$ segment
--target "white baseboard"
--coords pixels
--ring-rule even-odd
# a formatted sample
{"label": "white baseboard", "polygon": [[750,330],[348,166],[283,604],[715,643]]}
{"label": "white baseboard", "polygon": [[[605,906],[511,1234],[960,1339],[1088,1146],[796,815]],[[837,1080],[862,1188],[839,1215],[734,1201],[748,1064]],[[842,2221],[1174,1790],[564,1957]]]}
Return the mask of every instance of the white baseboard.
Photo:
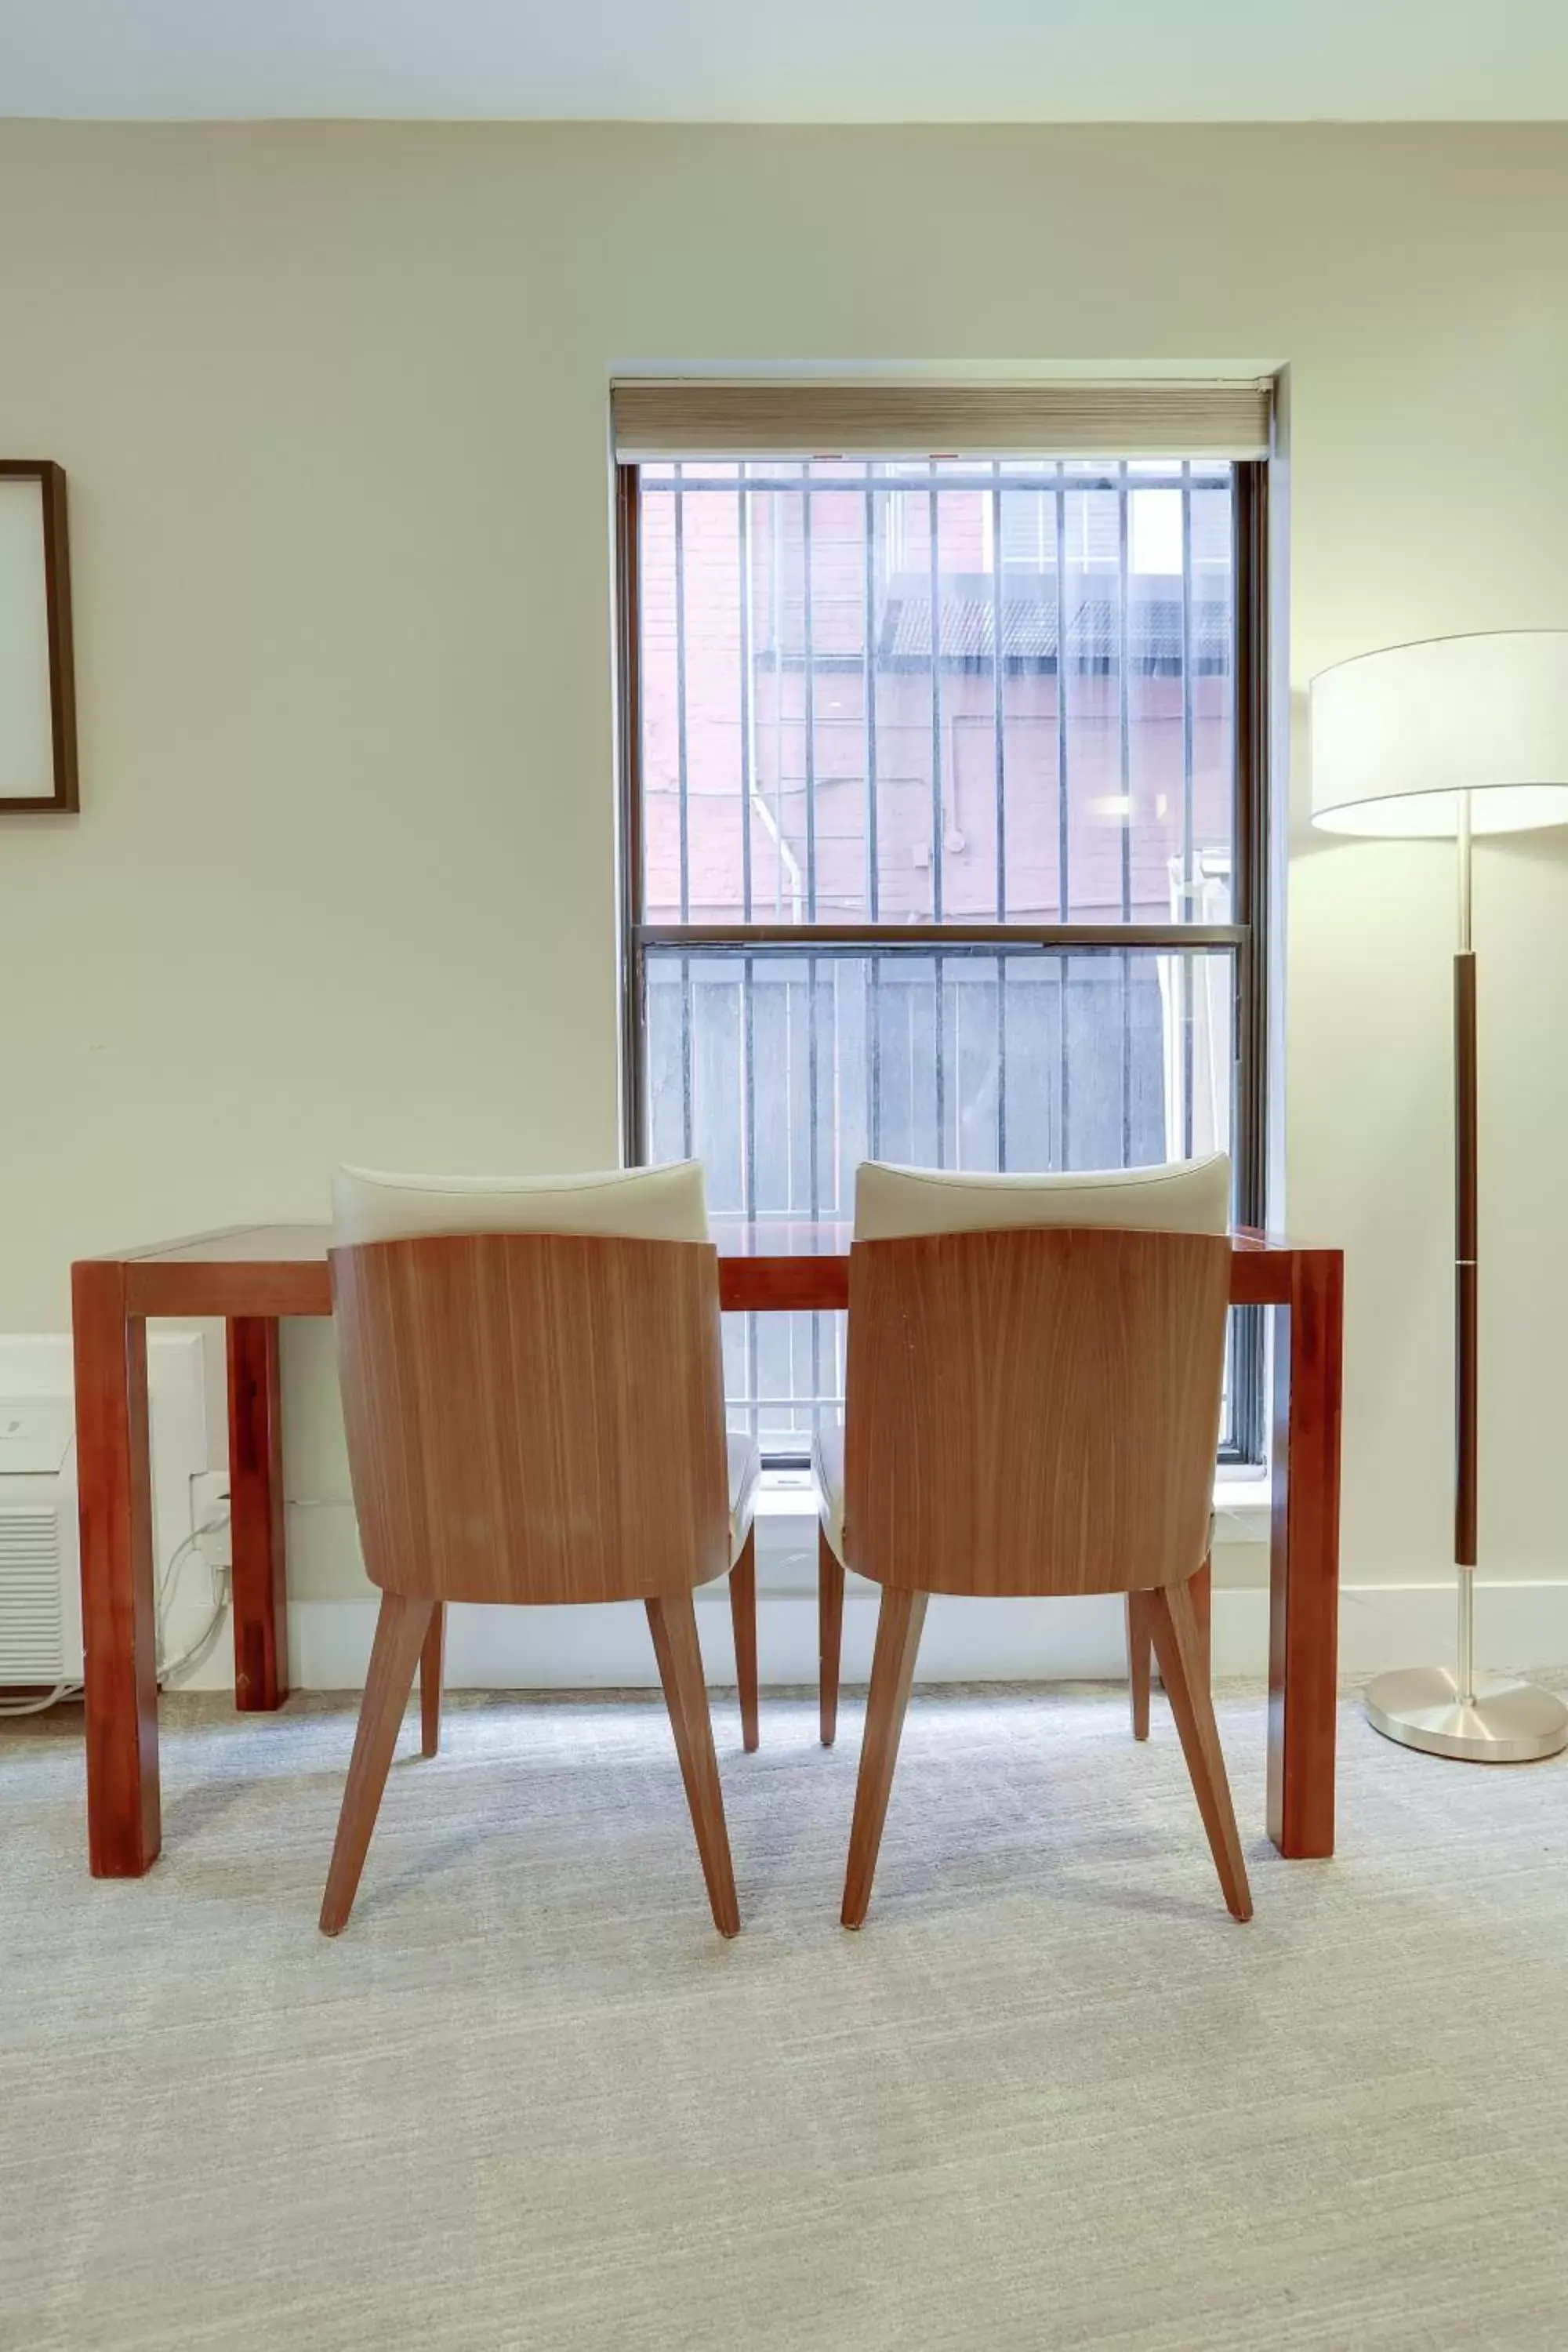
{"label": "white baseboard", "polygon": [[[658,1686],[644,1610],[626,1604],[570,1610],[455,1606],[447,1623],[447,1679],[452,1687],[547,1689]],[[1114,1595],[1048,1601],[933,1599],[921,1643],[917,1679],[926,1682],[1121,1678],[1126,1673],[1123,1602]],[[814,1686],[817,1676],[816,1524],[806,1493],[764,1489],[757,1524],[759,1662],[764,1685]],[[1342,1587],[1340,1673],[1350,1676],[1452,1659],[1457,1607],[1453,1580]],[[1223,1495],[1216,1547],[1213,1622],[1215,1668],[1221,1675],[1266,1675],[1268,1624],[1267,1509],[1253,1489]],[[1478,1663],[1498,1669],[1538,1673],[1568,1660],[1568,1580],[1481,1581],[1477,1591]],[[377,1603],[371,1587],[337,1597],[289,1598],[290,1678],[301,1689],[353,1689],[363,1686]],[[347,1505],[295,1512],[289,1533],[301,1582],[360,1573]],[[878,1604],[877,1588],[851,1576],[845,1594],[844,1675],[852,1684],[868,1676]],[[700,1629],[710,1680],[721,1685],[735,1679],[727,1586],[721,1580],[697,1594]],[[226,1635],[184,1687],[232,1687],[232,1644]]]}
{"label": "white baseboard", "polygon": [[[1453,1662],[1456,1645],[1458,1602],[1457,1574],[1436,1584],[1342,1587],[1340,1619],[1341,1671],[1366,1675],[1397,1667]],[[1479,1669],[1541,1675],[1568,1664],[1568,1580],[1494,1581],[1479,1577],[1475,1589],[1476,1659]]]}
{"label": "white baseboard", "polygon": [[[452,1687],[538,1688],[652,1687],[657,1679],[644,1612],[631,1604],[594,1608],[527,1610],[458,1605],[449,1614],[447,1679]],[[918,1679],[924,1681],[1116,1679],[1125,1674],[1122,1604],[1117,1598],[1095,1597],[1044,1601],[932,1600],[921,1647]],[[1451,1583],[1346,1588],[1342,1591],[1340,1669],[1347,1676],[1450,1659],[1456,1601]],[[1488,1667],[1537,1673],[1568,1661],[1568,1580],[1482,1584],[1478,1592],[1478,1655]],[[353,1689],[363,1685],[377,1602],[370,1594],[289,1602],[291,1680],[300,1688]],[[759,1653],[764,1685],[814,1685],[817,1670],[816,1603],[808,1590],[759,1592]],[[1217,1589],[1214,1597],[1215,1665],[1218,1675],[1262,1676],[1267,1672],[1268,1595],[1262,1588]],[[845,1600],[844,1672],[847,1682],[863,1682],[868,1672],[878,1602],[875,1589],[852,1580]],[[698,1595],[699,1623],[710,1678],[718,1685],[735,1678],[726,1587],[721,1581]],[[232,1685],[232,1651],[224,1642],[188,1686],[224,1687]]]}

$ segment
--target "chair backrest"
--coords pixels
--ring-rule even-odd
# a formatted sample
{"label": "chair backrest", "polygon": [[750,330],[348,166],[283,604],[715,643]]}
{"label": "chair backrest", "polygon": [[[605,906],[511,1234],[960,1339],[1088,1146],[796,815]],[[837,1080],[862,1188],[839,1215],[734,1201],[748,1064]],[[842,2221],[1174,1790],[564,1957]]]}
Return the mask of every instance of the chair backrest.
{"label": "chair backrest", "polygon": [[333,1183],[332,1296],[352,1479],[367,1573],[384,1589],[450,1600],[557,1602],[636,1599],[688,1590],[728,1569],[730,1533],[717,1254],[708,1239],[700,1167],[679,1167],[517,1185],[340,1171]]}
{"label": "chair backrest", "polygon": [[859,1172],[850,1268],[845,1479],[845,1550],[848,1566],[883,1584],[938,1593],[1041,1594],[1139,1590],[1190,1578],[1206,1556],[1221,1403],[1231,1244],[1225,1236],[1229,1165],[1219,1159],[1176,1168],[1088,1178],[952,1177],[867,1165]]}

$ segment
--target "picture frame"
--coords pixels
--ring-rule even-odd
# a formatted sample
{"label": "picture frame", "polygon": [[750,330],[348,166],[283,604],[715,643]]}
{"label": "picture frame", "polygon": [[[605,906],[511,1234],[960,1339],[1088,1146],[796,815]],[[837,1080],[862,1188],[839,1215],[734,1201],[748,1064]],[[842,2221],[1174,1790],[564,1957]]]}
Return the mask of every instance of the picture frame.
{"label": "picture frame", "polygon": [[77,738],[65,470],[53,460],[0,459],[0,815],[76,813],[79,807]]}

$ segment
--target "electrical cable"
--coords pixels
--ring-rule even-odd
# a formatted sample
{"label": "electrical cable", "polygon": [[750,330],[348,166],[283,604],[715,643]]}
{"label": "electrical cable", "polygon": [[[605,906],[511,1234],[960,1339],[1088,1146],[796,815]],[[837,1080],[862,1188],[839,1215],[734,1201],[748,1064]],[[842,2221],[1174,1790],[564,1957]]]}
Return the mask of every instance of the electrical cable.
{"label": "electrical cable", "polygon": [[[231,1514],[226,1510],[197,1528],[177,1546],[164,1570],[158,1590],[155,1611],[161,1649],[164,1623],[181,1564],[187,1556],[198,1549],[203,1538],[226,1526]],[[228,1602],[226,1586],[215,1603],[212,1615],[200,1635],[178,1656],[171,1660],[161,1654],[156,1670],[159,1684],[165,1684],[205,1657],[222,1622]],[[214,1570],[215,1576],[226,1575],[226,1570]]]}
{"label": "electrical cable", "polygon": [[43,1712],[64,1700],[80,1696],[82,1686],[79,1684],[60,1683],[46,1696],[21,1702],[0,1704],[0,1718],[17,1718]]}

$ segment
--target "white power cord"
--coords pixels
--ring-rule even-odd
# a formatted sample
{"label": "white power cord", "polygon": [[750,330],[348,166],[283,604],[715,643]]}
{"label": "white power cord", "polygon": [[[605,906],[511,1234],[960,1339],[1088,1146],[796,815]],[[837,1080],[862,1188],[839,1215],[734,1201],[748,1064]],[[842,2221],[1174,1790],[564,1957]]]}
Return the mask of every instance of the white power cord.
{"label": "white power cord", "polygon": [[[198,1638],[178,1656],[171,1660],[160,1654],[156,1678],[164,1685],[205,1658],[219,1630],[227,1606],[227,1570],[216,1569],[213,1571],[216,1593],[212,1614]],[[165,1569],[158,1589],[155,1611],[161,1653],[165,1619],[182,1561],[198,1548],[204,1537],[216,1532],[228,1523],[230,1514],[226,1509],[197,1528],[177,1546]]]}
{"label": "white power cord", "polygon": [[0,1704],[0,1718],[16,1718],[41,1713],[64,1700],[80,1696],[82,1686],[79,1684],[60,1683],[45,1696],[20,1702]]}

